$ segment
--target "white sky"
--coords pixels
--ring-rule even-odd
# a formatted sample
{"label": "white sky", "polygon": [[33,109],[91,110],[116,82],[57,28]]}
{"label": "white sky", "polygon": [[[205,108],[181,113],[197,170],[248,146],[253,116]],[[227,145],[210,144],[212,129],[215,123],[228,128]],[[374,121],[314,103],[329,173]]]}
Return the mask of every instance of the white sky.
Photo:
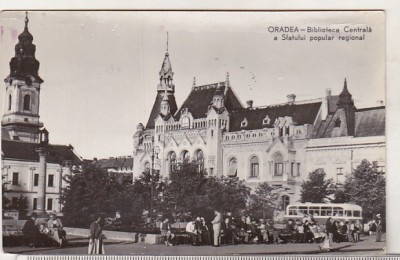
{"label": "white sky", "polygon": [[[41,91],[41,119],[50,133],[50,142],[56,144],[72,144],[80,155],[87,159],[132,154],[132,137],[139,122],[146,123],[155,98],[159,72],[166,49],[166,32],[169,31],[169,50],[174,76],[178,107],[189,94],[194,75],[198,85],[224,81],[226,72],[230,72],[230,82],[242,103],[249,99],[254,100],[254,105],[258,106],[286,102],[286,94],[295,93],[298,100],[317,98],[324,96],[326,87],[332,89],[332,94],[340,94],[345,76],[348,81],[348,86],[358,108],[378,105],[377,100],[385,100],[385,20],[382,12],[369,13],[355,12],[335,13],[225,12],[60,12],[29,12],[29,30],[33,35],[36,48],[36,58],[41,62],[39,74],[44,80]],[[342,42],[325,42],[315,43],[296,41],[274,41],[272,34],[267,31],[268,26],[324,26],[333,24],[341,28],[346,24],[372,27],[373,32],[366,35],[366,41]],[[9,61],[14,55],[14,47],[24,26],[24,12],[3,12],[0,16],[1,31],[0,40],[0,77],[5,78],[9,73]],[[3,87],[0,91],[2,103],[5,99]]]}

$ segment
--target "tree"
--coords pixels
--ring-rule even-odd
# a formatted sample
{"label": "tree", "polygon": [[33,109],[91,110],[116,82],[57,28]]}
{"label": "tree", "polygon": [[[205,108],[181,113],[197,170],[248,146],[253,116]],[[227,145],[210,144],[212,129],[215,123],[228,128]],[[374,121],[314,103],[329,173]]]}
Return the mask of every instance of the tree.
{"label": "tree", "polygon": [[333,193],[329,188],[333,183],[333,179],[325,179],[326,175],[323,168],[319,168],[309,174],[307,181],[303,181],[301,188],[301,202],[322,203],[327,199],[330,200],[328,196]]}
{"label": "tree", "polygon": [[68,185],[64,190],[60,198],[61,203],[64,205],[63,210],[66,222],[71,225],[79,227],[87,227],[93,219],[94,216],[101,213],[107,216],[114,217],[117,210],[122,216],[134,211],[141,211],[144,206],[136,204],[136,197],[132,187],[132,179],[130,176],[116,173],[110,173],[94,164],[85,164],[82,172],[64,177]]}
{"label": "tree", "polygon": [[236,176],[235,178],[223,176],[219,178],[212,177],[208,178],[205,187],[205,201],[208,207],[212,209],[217,209],[223,212],[230,212],[235,215],[240,213],[246,209],[248,198],[250,194],[250,188],[245,185],[243,180],[239,180]]}
{"label": "tree", "polygon": [[386,187],[385,189],[386,182],[384,174],[379,171],[377,162],[370,163],[370,162],[364,159],[361,163],[346,180],[344,186],[344,190],[348,197],[350,202],[358,205],[362,207],[364,217],[368,219],[373,219],[374,215],[379,213],[385,216],[386,202]]}
{"label": "tree", "polygon": [[10,183],[5,181],[6,177],[6,175],[4,174],[2,174],[2,211],[3,217],[6,210],[9,209],[10,204],[11,202],[5,195],[5,194],[7,190],[7,184]]}
{"label": "tree", "polygon": [[199,172],[194,164],[187,163],[183,163],[174,171],[170,175],[170,180],[169,184],[165,187],[164,198],[165,206],[163,211],[178,212],[184,213],[187,212],[192,212],[199,208],[204,206],[205,185],[207,180],[203,173]]}
{"label": "tree", "polygon": [[252,214],[255,218],[272,219],[274,210],[279,206],[279,195],[274,188],[269,185],[268,182],[263,182],[258,185],[255,190],[254,194],[250,195],[249,211],[253,213]]}

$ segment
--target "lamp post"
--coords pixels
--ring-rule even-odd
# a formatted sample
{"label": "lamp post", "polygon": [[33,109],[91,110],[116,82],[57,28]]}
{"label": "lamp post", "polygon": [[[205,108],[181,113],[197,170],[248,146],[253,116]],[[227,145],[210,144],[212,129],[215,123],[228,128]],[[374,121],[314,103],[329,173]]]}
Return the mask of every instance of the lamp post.
{"label": "lamp post", "polygon": [[151,194],[150,209],[150,213],[152,217],[153,215],[153,209],[154,191],[154,181],[155,159],[158,159],[158,155],[160,151],[160,149],[158,146],[154,146],[153,149],[151,157],[152,161],[150,176],[151,180]]}

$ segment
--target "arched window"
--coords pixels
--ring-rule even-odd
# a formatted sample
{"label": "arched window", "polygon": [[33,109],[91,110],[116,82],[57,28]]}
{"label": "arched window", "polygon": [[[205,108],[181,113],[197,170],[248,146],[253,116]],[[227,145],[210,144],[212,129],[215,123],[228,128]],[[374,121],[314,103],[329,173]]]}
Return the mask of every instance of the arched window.
{"label": "arched window", "polygon": [[237,162],[236,158],[231,158],[229,162],[228,173],[226,174],[230,177],[237,177]]}
{"label": "arched window", "polygon": [[283,158],[281,154],[279,153],[274,156],[274,175],[277,176],[283,175]]}
{"label": "arched window", "polygon": [[250,161],[250,177],[259,177],[259,162],[257,157],[255,156],[253,156]]}
{"label": "arched window", "polygon": [[182,118],[181,127],[182,128],[189,128],[190,124],[190,120],[189,117],[186,116]]}
{"label": "arched window", "polygon": [[286,208],[290,203],[290,197],[288,195],[284,195],[282,196],[281,197],[281,204],[282,210],[286,210]]}
{"label": "arched window", "polygon": [[203,150],[197,150],[194,155],[194,161],[197,166],[198,172],[201,173],[203,172],[204,168],[204,155],[202,151]]}
{"label": "arched window", "polygon": [[12,102],[12,97],[10,93],[8,100],[8,110],[11,110]]}
{"label": "arched window", "polygon": [[30,94],[29,96],[28,94],[24,96],[23,110],[30,110]]}
{"label": "arched window", "polygon": [[148,162],[145,162],[143,168],[143,172],[149,172],[151,168],[150,166],[150,162],[146,161]]}
{"label": "arched window", "polygon": [[176,153],[172,151],[168,155],[168,160],[167,158],[169,166],[168,169],[170,174],[171,173],[172,173],[176,171]]}
{"label": "arched window", "polygon": [[189,157],[190,157],[188,152],[189,151],[185,150],[181,152],[181,157],[180,157],[182,162],[186,163],[189,162]]}

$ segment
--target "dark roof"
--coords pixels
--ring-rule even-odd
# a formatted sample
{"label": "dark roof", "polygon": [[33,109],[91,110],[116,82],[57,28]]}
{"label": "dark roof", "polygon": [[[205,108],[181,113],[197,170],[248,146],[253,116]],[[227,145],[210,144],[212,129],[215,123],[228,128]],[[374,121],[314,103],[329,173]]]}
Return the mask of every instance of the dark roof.
{"label": "dark roof", "polygon": [[[155,121],[160,112],[160,108],[161,102],[163,98],[163,93],[161,92],[159,92],[156,97],[153,107],[151,111],[150,116],[146,125],[146,128],[149,129],[153,129],[155,126]],[[174,114],[177,110],[177,106],[176,101],[174,95],[168,95],[168,98],[170,106],[170,110],[171,114]]]}
{"label": "dark roof", "polygon": [[360,109],[356,111],[355,116],[355,136],[357,137],[374,136],[385,135],[385,113],[386,111],[384,106],[380,106],[382,107],[377,107],[365,109]]}
{"label": "dark roof", "polygon": [[[285,103],[280,105],[256,108],[249,108],[238,110],[233,112],[230,119],[230,131],[250,130],[266,128],[267,127],[272,127],[276,118],[281,117],[289,116],[293,118],[294,123],[299,125],[308,124],[313,124],[320,109],[322,102],[313,102],[315,103],[299,104],[293,104]],[[270,124],[266,125],[263,124],[263,119],[268,115],[270,120]],[[246,127],[241,127],[241,122],[246,118],[248,123]]]}
{"label": "dark roof", "polygon": [[[31,143],[19,141],[2,140],[2,153],[5,159],[12,159],[16,160],[38,162],[39,160],[39,156],[36,150],[40,145],[37,143]],[[81,164],[82,160],[73,152],[73,147],[65,145],[53,145],[49,144],[47,148],[48,149],[47,162],[50,163],[61,164],[65,160],[72,160],[73,164]]]}
{"label": "dark roof", "polygon": [[102,168],[108,169],[113,168],[111,169],[126,168],[131,168],[132,170],[133,164],[133,158],[131,157],[114,157],[116,158],[101,159],[97,160],[97,164]]}
{"label": "dark roof", "polygon": [[[182,108],[188,108],[188,111],[193,115],[194,119],[206,117],[206,114],[212,101],[214,95],[217,89],[218,85],[220,85],[220,89],[223,93],[227,87],[225,82],[221,82],[202,86],[193,87],[191,92],[178,111],[175,115],[175,119],[178,120],[180,119]],[[236,109],[241,109],[243,108],[239,100],[236,96],[231,87],[228,87],[224,100],[224,104],[228,112],[232,111]]]}
{"label": "dark roof", "polygon": [[[384,105],[379,107],[375,107],[360,109],[356,109],[354,113],[354,125],[355,129],[354,133],[354,137],[359,137],[376,136],[385,135],[385,109]],[[315,138],[326,138],[342,136],[346,136],[348,135],[347,131],[337,131],[335,125],[335,121],[339,118],[341,122],[346,122],[346,114],[344,109],[339,109],[333,114],[329,114],[325,120],[323,120],[316,130]]]}

